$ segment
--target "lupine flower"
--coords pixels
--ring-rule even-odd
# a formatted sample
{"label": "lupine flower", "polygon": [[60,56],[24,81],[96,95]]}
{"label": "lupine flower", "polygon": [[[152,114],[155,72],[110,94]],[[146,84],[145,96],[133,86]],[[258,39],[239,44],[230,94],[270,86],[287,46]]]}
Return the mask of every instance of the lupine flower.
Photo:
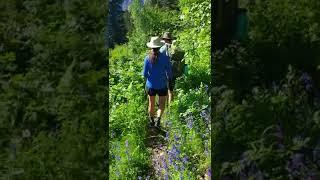
{"label": "lupine flower", "polygon": [[210,112],[207,111],[209,110],[203,110],[200,112],[200,116],[204,119],[206,124],[209,124],[210,120]]}
{"label": "lupine flower", "polygon": [[150,178],[149,174],[146,178],[146,180],[149,180]]}
{"label": "lupine flower", "polygon": [[211,177],[211,169],[210,167],[207,171],[208,178],[209,177]]}
{"label": "lupine flower", "polygon": [[179,138],[175,133],[174,137],[176,141],[179,141]]}
{"label": "lupine flower", "polygon": [[164,178],[165,176],[165,180],[168,180],[169,178],[167,173],[166,172]]}
{"label": "lupine flower", "polygon": [[167,164],[165,160],[163,160],[163,167],[165,170],[168,169]]}
{"label": "lupine flower", "polygon": [[204,87],[206,91],[207,93],[209,89],[208,85],[205,84]]}
{"label": "lupine flower", "polygon": [[306,90],[310,90],[312,87],[312,80],[310,76],[309,77],[308,73],[303,73],[302,77],[301,75],[301,80],[302,80],[304,85],[306,89]]}
{"label": "lupine flower", "polygon": [[180,180],[183,180],[183,175],[184,174],[180,173]]}
{"label": "lupine flower", "polygon": [[192,120],[189,120],[187,124],[188,128],[191,129],[192,129],[193,124]]}
{"label": "lupine flower", "polygon": [[205,118],[206,115],[205,110],[203,110],[200,112],[200,116],[203,118]]}
{"label": "lupine flower", "polygon": [[184,165],[182,164],[180,168],[181,172],[182,174],[185,169]]}
{"label": "lupine flower", "polygon": [[171,151],[172,154],[175,159],[177,159],[177,158],[180,153],[181,152],[177,149],[175,145],[173,145]]}
{"label": "lupine flower", "polygon": [[172,164],[172,162],[173,164],[172,159],[170,155],[168,159],[169,160],[169,164]]}
{"label": "lupine flower", "polygon": [[183,163],[187,164],[188,162],[188,158],[189,157],[185,156],[184,157],[182,160]]}
{"label": "lupine flower", "polygon": [[165,140],[168,141],[169,139],[169,132],[166,132],[166,135]]}
{"label": "lupine flower", "polygon": [[173,163],[175,170],[177,170],[178,172],[179,168],[178,165],[175,163]]}
{"label": "lupine flower", "polygon": [[137,179],[142,180],[142,177],[140,176],[137,177],[139,178]]}
{"label": "lupine flower", "polygon": [[298,175],[300,170],[304,167],[304,155],[300,153],[297,153],[291,156],[291,160],[289,162],[287,166],[288,172],[289,172],[291,176],[296,176]]}

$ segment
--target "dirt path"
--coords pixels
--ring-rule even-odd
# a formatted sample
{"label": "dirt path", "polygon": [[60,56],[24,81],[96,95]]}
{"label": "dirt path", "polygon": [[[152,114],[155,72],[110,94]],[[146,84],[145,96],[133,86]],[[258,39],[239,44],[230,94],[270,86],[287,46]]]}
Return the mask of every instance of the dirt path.
{"label": "dirt path", "polygon": [[[169,166],[167,150],[167,145],[166,137],[167,131],[170,131],[170,129],[167,125],[163,126],[163,125],[167,123],[161,123],[161,128],[151,127],[147,127],[147,131],[148,133],[147,137],[146,142],[145,142],[148,149],[150,150],[151,154],[151,158],[152,164],[149,170],[148,177],[150,177],[146,179],[153,180],[165,180],[169,179],[167,174],[167,177],[166,174]],[[203,176],[197,178],[197,180],[207,180],[211,179],[206,175],[208,174],[203,174]],[[166,112],[164,117],[161,119],[169,119],[170,112]]]}
{"label": "dirt path", "polygon": [[150,150],[152,154],[151,161],[152,159],[152,167],[150,167],[150,175],[149,173],[150,179],[165,179],[163,170],[165,166],[166,159],[165,154],[167,147],[165,139],[166,132],[162,129],[160,129],[153,127],[149,127],[148,130],[147,147],[151,149]]}

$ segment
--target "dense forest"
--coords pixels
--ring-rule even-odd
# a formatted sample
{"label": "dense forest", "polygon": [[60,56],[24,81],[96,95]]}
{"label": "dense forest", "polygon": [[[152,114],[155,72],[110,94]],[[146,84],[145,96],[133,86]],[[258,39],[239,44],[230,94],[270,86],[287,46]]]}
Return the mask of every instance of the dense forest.
{"label": "dense forest", "polygon": [[[127,19],[126,42],[119,41],[116,45],[109,50],[109,127],[110,131],[109,135],[110,163],[109,169],[110,173],[110,179],[123,179],[127,178],[136,179],[197,179],[201,178],[208,179],[211,175],[211,156],[210,125],[211,121],[210,114],[210,97],[209,93],[210,79],[211,14],[211,3],[207,0],[182,0],[160,1],[148,0],[144,1],[132,0],[126,12],[121,15],[122,19]],[[189,68],[189,73],[177,78],[175,93],[176,97],[171,106],[166,109],[163,119],[164,134],[155,134],[156,139],[150,139],[150,129],[148,129],[147,97],[144,91],[145,82],[142,75],[143,61],[149,50],[146,45],[151,36],[160,36],[167,31],[171,32],[176,39],[178,44],[185,52],[184,60]],[[148,144],[161,141],[160,145],[156,149]]]}
{"label": "dense forest", "polygon": [[45,0],[1,0],[0,5],[0,134],[0,179],[107,179],[107,151],[106,147],[107,141],[106,134],[107,130],[106,105],[107,80],[106,39],[107,5],[105,1],[97,0],[90,1],[72,0],[59,1]]}
{"label": "dense forest", "polygon": [[320,2],[315,0],[305,1],[284,0],[278,1],[260,1],[256,0],[246,5],[248,12],[249,26],[248,39],[240,42],[233,42],[225,50],[214,52],[213,62],[213,87],[212,91],[213,115],[212,137],[213,179],[319,179],[320,166],[319,162],[320,156],[319,92],[320,34],[319,22],[320,15],[319,11]]}

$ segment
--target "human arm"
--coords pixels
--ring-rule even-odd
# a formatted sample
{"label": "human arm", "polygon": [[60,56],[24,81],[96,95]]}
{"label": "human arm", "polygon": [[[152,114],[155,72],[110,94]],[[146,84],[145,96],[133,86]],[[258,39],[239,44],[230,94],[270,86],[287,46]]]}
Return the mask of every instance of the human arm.
{"label": "human arm", "polygon": [[148,78],[149,74],[149,69],[148,60],[146,57],[144,61],[143,71],[143,75],[145,80]]}

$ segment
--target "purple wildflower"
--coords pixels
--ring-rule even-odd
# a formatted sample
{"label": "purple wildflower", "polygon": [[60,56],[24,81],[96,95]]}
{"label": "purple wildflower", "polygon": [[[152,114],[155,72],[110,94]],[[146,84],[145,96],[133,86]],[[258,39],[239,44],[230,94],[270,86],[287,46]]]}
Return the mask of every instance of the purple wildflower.
{"label": "purple wildflower", "polygon": [[175,163],[173,163],[175,170],[177,170],[178,172],[179,168],[178,165]]}
{"label": "purple wildflower", "polygon": [[170,155],[168,159],[170,164],[172,164],[172,159]]}
{"label": "purple wildflower", "polygon": [[203,118],[205,118],[206,114],[205,110],[203,110],[200,112],[200,116]]}
{"label": "purple wildflower", "polygon": [[177,149],[175,145],[173,145],[171,151],[171,153],[176,160],[177,158],[178,157],[180,153],[179,149]]}
{"label": "purple wildflower", "polygon": [[176,141],[179,141],[179,138],[175,133],[174,137]]}
{"label": "purple wildflower", "polygon": [[185,156],[184,157],[182,160],[183,163],[187,164],[188,162],[188,158],[189,157]]}
{"label": "purple wildflower", "polygon": [[137,177],[139,178],[137,179],[142,180],[142,177],[140,176]]}
{"label": "purple wildflower", "polygon": [[183,163],[180,168],[181,172],[182,173],[185,169],[185,167]]}
{"label": "purple wildflower", "polygon": [[168,169],[167,164],[165,160],[163,160],[163,167],[165,170]]}
{"label": "purple wildflower", "polygon": [[302,80],[304,85],[306,89],[306,90],[310,90],[312,87],[312,79],[309,75],[308,73],[303,73],[302,77],[301,75],[301,80]]}
{"label": "purple wildflower", "polygon": [[191,129],[192,129],[193,123],[191,119],[190,119],[187,124],[188,128]]}
{"label": "purple wildflower", "polygon": [[211,169],[210,167],[207,171],[208,178],[209,177],[211,177]]}
{"label": "purple wildflower", "polygon": [[165,140],[168,141],[169,139],[169,132],[166,132],[166,135]]}
{"label": "purple wildflower", "polygon": [[209,89],[208,85],[205,84],[204,87],[206,91],[207,93]]}
{"label": "purple wildflower", "polygon": [[200,116],[204,119],[206,124],[209,124],[210,122],[210,114],[209,110],[203,110],[200,112]]}
{"label": "purple wildflower", "polygon": [[168,180],[169,178],[167,173],[165,173],[165,180]]}

